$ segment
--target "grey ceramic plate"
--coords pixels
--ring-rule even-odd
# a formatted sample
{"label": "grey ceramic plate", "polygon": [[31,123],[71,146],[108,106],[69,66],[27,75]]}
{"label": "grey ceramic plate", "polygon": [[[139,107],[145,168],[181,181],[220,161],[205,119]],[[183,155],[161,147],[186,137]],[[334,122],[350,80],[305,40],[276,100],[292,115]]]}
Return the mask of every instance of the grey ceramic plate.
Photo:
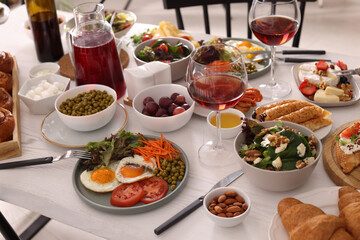
{"label": "grey ceramic plate", "polygon": [[[187,181],[189,172],[189,162],[187,157],[184,151],[177,145],[173,143],[174,148],[181,151],[180,157],[184,160],[186,168],[185,173],[183,180],[179,182],[175,190],[173,191],[170,190],[170,184],[169,186],[169,190],[166,196],[158,201],[148,204],[138,203],[133,206],[129,207],[115,207],[110,204],[111,192],[107,193],[97,193],[89,190],[85,188],[82,184],[80,180],[80,174],[84,171],[79,167],[80,159],[76,164],[73,172],[72,179],[73,185],[76,192],[82,200],[91,206],[99,210],[111,213],[120,214],[134,214],[143,212],[150,211],[165,204],[171,200],[177,195],[179,194],[184,187]],[[144,135],[148,139],[153,139],[156,137],[152,136]]]}
{"label": "grey ceramic plate", "polygon": [[116,133],[121,130],[126,126],[128,119],[128,115],[126,109],[122,105],[118,103],[117,109],[111,121],[103,127],[99,129],[93,131],[85,132],[76,131],[66,126],[60,119],[55,111],[53,111],[46,115],[43,120],[41,126],[41,132],[43,137],[49,142],[59,146],[70,148],[76,148],[85,147],[89,141],[93,142],[102,140],[106,137]]}
{"label": "grey ceramic plate", "polygon": [[[256,72],[248,74],[248,80],[253,79],[262,75],[269,71],[271,66],[271,62],[270,59],[266,59],[262,61],[259,64],[263,65],[264,67],[263,69],[259,70]],[[270,51],[270,47],[258,41],[250,39],[240,38],[223,38],[223,41],[226,42],[231,40],[236,41],[247,41],[259,46],[263,48],[267,51]]]}
{"label": "grey ceramic plate", "polygon": [[346,106],[354,104],[359,100],[360,100],[360,91],[358,86],[355,81],[353,76],[350,75],[346,76],[353,87],[353,98],[349,101],[331,102],[320,102],[311,100],[304,96],[299,89],[299,84],[300,86],[301,81],[299,77],[299,68],[301,64],[297,64],[292,67],[292,73],[297,86],[297,89],[303,98],[307,101],[320,106],[325,107],[333,107]]}

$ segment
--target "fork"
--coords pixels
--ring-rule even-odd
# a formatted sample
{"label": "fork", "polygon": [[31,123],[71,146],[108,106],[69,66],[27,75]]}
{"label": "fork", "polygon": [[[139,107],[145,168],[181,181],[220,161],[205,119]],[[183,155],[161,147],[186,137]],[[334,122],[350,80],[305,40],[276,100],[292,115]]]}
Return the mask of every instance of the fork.
{"label": "fork", "polygon": [[0,164],[0,169],[7,169],[20,167],[27,166],[45,164],[54,162],[58,161],[62,159],[72,158],[91,159],[92,157],[91,153],[80,150],[69,150],[64,153],[64,154],[54,157],[49,157],[39,158],[27,160],[13,162]]}

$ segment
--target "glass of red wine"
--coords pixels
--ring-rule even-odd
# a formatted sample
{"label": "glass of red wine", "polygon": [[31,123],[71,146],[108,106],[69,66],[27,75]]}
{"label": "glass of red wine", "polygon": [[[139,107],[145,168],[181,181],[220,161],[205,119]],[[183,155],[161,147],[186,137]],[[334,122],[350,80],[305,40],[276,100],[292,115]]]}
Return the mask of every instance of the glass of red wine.
{"label": "glass of red wine", "polygon": [[198,152],[200,162],[208,166],[218,167],[228,165],[234,162],[236,158],[233,154],[233,142],[228,140],[222,140],[220,128],[221,124],[220,112],[225,109],[235,106],[240,100],[247,88],[248,77],[242,55],[239,49],[233,46],[222,44],[203,45],[195,50],[192,54],[187,68],[186,79],[188,91],[193,100],[203,107],[216,111],[217,140],[207,142],[201,146]]}
{"label": "glass of red wine", "polygon": [[263,43],[271,47],[271,78],[269,83],[259,85],[262,95],[269,98],[276,99],[282,98],[286,96],[292,91],[289,83],[276,81],[274,77],[275,63],[275,46],[284,44],[294,37],[299,27],[301,17],[297,0],[253,0],[252,6],[249,13],[249,24],[255,36]]}

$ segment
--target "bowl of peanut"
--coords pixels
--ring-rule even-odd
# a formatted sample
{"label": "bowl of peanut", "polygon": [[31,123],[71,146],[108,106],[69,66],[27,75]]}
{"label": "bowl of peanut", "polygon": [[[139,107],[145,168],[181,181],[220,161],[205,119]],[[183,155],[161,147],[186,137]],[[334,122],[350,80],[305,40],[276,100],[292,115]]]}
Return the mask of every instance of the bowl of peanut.
{"label": "bowl of peanut", "polygon": [[216,224],[223,227],[232,227],[237,225],[241,223],[248,215],[250,211],[251,207],[251,203],[250,199],[247,194],[238,188],[234,187],[221,187],[213,190],[206,195],[203,202],[203,206],[205,210],[207,216]]}

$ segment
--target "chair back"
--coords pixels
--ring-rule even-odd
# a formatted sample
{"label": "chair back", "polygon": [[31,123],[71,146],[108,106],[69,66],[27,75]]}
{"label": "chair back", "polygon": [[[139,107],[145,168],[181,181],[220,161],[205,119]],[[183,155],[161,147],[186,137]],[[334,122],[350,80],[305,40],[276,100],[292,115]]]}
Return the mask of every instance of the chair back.
{"label": "chair back", "polygon": [[[175,9],[176,17],[178,28],[183,30],[185,29],[181,12],[181,8],[188,7],[198,6],[202,6],[203,10],[204,23],[205,27],[205,32],[210,35],[210,24],[208,10],[208,5],[221,4],[224,6],[225,10],[226,30],[226,34],[228,38],[232,36],[231,31],[231,12],[230,3],[247,3],[248,14],[249,12],[252,4],[252,0],[180,0],[182,1],[174,0],[163,0],[164,9]],[[306,2],[314,2],[317,0],[297,0],[300,4],[301,19],[300,24],[298,31],[294,37],[292,45],[294,47],[299,47],[300,37],[303,25]],[[248,15],[246,20],[247,24],[247,38],[252,39],[252,32],[249,25],[248,19]]]}

